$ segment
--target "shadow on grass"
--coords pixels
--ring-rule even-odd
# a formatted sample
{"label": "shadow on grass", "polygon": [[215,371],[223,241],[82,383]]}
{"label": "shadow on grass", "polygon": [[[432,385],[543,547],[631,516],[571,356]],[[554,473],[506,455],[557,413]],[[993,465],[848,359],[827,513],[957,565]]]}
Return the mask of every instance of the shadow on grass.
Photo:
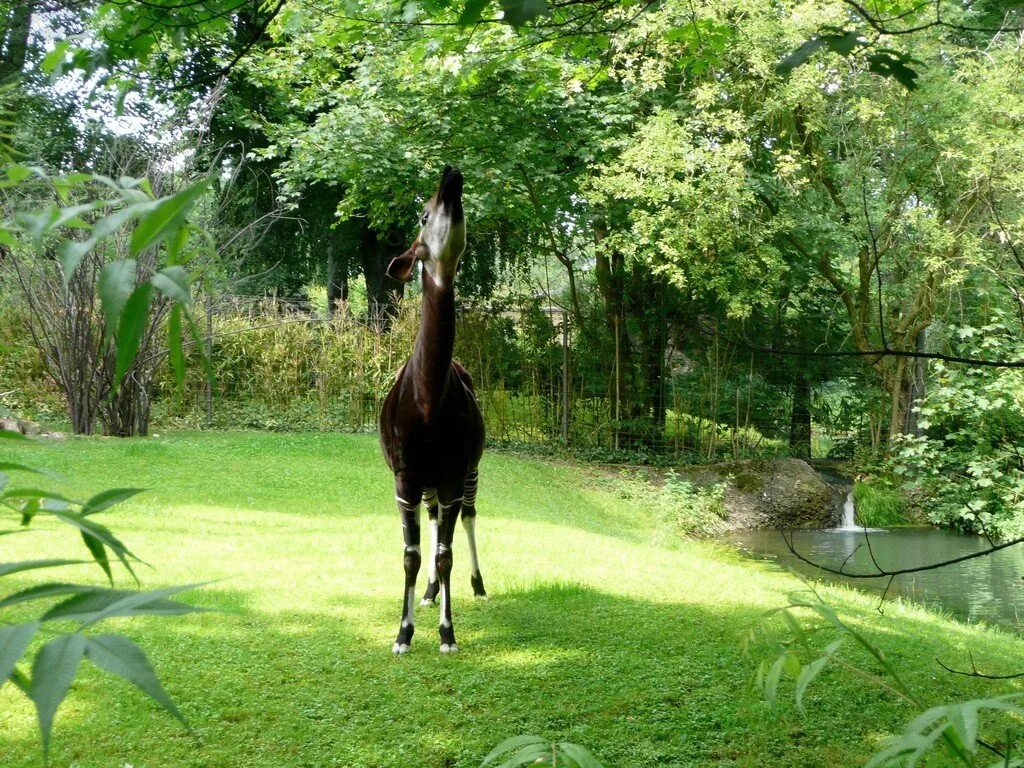
{"label": "shadow on grass", "polygon": [[[128,631],[149,651],[170,692],[196,727],[195,735],[187,734],[136,692],[91,670],[73,690],[68,709],[57,720],[53,766],[122,767],[282,768],[286,766],[475,766],[494,745],[508,736],[531,732],[587,745],[610,766],[685,765],[806,766],[862,764],[884,733],[897,729],[913,714],[883,692],[842,671],[827,671],[808,697],[809,716],[801,720],[786,706],[782,718],[772,718],[748,687],[754,663],[741,657],[737,635],[760,615],[760,609],[646,602],[572,584],[544,584],[497,595],[489,602],[460,601],[456,616],[462,652],[447,658],[437,654],[436,609],[420,609],[413,653],[396,659],[389,652],[398,607],[387,601],[348,598],[335,615],[249,611],[247,594],[210,589],[203,604],[219,604],[239,612],[132,624]],[[886,652],[920,679],[931,678],[930,701],[977,695],[977,682],[938,676],[930,657],[953,650],[970,637],[969,631],[937,633],[933,623],[903,619],[903,636],[890,634],[892,619],[881,618]],[[26,710],[11,713],[0,734],[0,766],[42,766],[35,733]],[[999,654],[999,636],[990,637],[974,650],[988,659]],[[0,707],[15,699],[5,691]]]}

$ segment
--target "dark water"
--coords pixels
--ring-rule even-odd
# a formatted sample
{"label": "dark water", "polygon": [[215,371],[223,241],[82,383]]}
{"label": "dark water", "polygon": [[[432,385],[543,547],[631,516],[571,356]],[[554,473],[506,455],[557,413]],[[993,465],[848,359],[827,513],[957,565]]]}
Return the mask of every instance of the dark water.
{"label": "dark water", "polygon": [[[944,568],[896,577],[888,593],[890,597],[898,594],[915,602],[945,611],[963,619],[982,620],[1017,630],[1024,629],[1024,548],[1024,544]],[[986,539],[935,529],[892,529],[869,532],[870,543],[876,559],[883,568],[896,569],[946,560],[984,549],[989,546]],[[774,559],[799,573],[850,585],[880,595],[888,579],[849,579],[820,571],[794,557],[779,531],[735,531],[727,537],[747,553]],[[793,541],[796,550],[811,560],[837,568],[866,538],[862,530],[835,530],[795,531]],[[859,573],[874,570],[866,545],[861,547],[847,562],[846,570]]]}

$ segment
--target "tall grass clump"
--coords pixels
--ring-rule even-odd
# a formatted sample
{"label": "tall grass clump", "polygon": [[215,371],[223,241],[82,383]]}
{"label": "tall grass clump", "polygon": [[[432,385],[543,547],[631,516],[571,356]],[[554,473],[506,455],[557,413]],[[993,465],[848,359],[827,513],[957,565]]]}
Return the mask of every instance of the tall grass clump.
{"label": "tall grass clump", "polygon": [[880,479],[876,478],[871,482],[857,481],[854,486],[854,496],[858,524],[868,527],[895,527],[908,524],[907,501],[901,490]]}

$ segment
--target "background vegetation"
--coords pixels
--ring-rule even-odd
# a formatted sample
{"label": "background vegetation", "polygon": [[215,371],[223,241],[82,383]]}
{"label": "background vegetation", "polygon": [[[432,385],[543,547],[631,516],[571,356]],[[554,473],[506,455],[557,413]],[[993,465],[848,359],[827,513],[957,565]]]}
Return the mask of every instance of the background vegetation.
{"label": "background vegetation", "polygon": [[[126,4],[78,2],[18,5],[2,49],[11,85],[3,96],[19,117],[11,140],[19,156],[44,169],[93,169],[112,177],[148,175],[162,191],[212,178],[212,193],[196,204],[194,224],[205,235],[187,266],[200,300],[195,352],[210,350],[218,377],[208,397],[199,372],[176,394],[173,373],[159,371],[166,309],[159,303],[119,403],[103,406],[103,376],[89,387],[85,413],[55,361],[38,343],[40,321],[30,297],[44,296],[54,253],[13,239],[4,248],[3,405],[22,415],[56,416],[64,399],[74,431],[146,432],[152,414],[165,423],[365,429],[415,327],[383,267],[411,238],[419,200],[444,162],[458,162],[466,173],[471,244],[458,281],[463,312],[458,354],[478,378],[493,439],[573,448],[591,457],[702,461],[749,455],[843,456],[924,487],[934,521],[1010,535],[1020,529],[1022,476],[1014,424],[1020,396],[1014,371],[927,358],[1016,359],[1021,329],[1022,148],[1021,41],[1016,10],[997,2],[935,8],[833,3],[585,3],[455,7],[295,0],[265,5],[234,2]],[[73,307],[54,293],[51,303],[79,331],[105,264],[128,246],[113,240],[110,252],[93,249]],[[1003,393],[953,415],[935,400],[962,384],[975,392],[989,374]],[[7,216],[50,201],[58,190],[19,185],[4,193]],[[986,433],[984,444],[951,451],[953,417],[965,434]],[[956,472],[936,471],[935,453],[955,454]],[[52,235],[76,237],[71,218],[56,223]]]}

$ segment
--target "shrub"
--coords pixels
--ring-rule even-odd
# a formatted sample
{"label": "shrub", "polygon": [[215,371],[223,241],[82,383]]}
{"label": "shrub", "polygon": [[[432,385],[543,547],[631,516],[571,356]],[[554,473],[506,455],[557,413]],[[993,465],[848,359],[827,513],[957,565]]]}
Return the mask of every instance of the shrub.
{"label": "shrub", "polygon": [[680,478],[670,469],[660,485],[653,482],[646,471],[638,469],[624,470],[613,482],[616,493],[621,497],[642,508],[649,509],[659,522],[659,526],[675,534],[702,536],[710,536],[722,533],[725,529],[726,510],[724,500],[724,486],[700,487]]}
{"label": "shrub", "polygon": [[[892,462],[893,471],[924,494],[930,521],[972,532],[1008,538],[1024,535],[1024,462],[1019,447],[1024,441],[1024,370],[1015,368],[952,366],[938,361],[933,368],[938,385],[928,392],[919,410],[919,424],[925,434],[900,437]],[[963,353],[980,358],[1019,359],[1024,351],[1008,325],[998,317],[983,328],[961,327],[957,334],[964,343]]]}

